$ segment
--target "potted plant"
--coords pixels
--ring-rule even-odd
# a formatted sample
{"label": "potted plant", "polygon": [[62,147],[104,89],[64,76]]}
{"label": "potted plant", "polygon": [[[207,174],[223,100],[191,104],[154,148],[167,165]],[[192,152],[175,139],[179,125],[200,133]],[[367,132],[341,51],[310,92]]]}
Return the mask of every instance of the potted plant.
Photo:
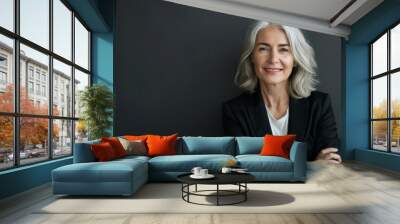
{"label": "potted plant", "polygon": [[109,88],[104,85],[100,84],[96,84],[86,87],[81,93],[80,91],[79,105],[82,109],[82,115],[81,115],[83,122],[80,123],[85,125],[87,128],[89,140],[91,140],[107,136],[109,136],[107,130],[111,127],[112,123],[111,118],[112,114],[113,102],[113,97],[112,93]]}

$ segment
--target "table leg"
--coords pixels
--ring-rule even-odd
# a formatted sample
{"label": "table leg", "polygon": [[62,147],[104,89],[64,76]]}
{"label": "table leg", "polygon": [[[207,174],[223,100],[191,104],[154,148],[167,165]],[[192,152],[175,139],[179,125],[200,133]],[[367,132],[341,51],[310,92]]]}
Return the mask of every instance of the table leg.
{"label": "table leg", "polygon": [[217,206],[219,206],[219,184],[217,184]]}
{"label": "table leg", "polygon": [[247,191],[248,193],[247,185],[247,181],[245,184],[245,201],[247,201]]}

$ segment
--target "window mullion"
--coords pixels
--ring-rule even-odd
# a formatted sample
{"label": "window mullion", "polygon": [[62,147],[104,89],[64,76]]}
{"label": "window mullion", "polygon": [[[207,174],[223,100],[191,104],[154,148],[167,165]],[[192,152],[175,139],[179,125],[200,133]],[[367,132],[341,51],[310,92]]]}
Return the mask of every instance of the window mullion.
{"label": "window mullion", "polygon": [[[49,116],[48,125],[48,145],[49,159],[53,159],[53,117],[52,119],[53,113],[53,59],[52,55],[49,55],[49,62],[48,81],[49,85],[48,86],[48,92],[49,90],[48,99],[49,97],[48,104],[49,108],[48,112],[50,117]],[[49,0],[49,48],[50,52],[53,52],[53,0]]]}
{"label": "window mullion", "polygon": [[[390,72],[387,76],[387,92],[388,102],[387,106],[388,110],[388,118],[389,118],[393,117],[391,115],[391,75]],[[391,70],[390,69],[390,28],[387,34],[387,71]],[[388,139],[388,152],[391,152],[391,141],[392,143],[391,136],[391,125],[392,121],[390,120],[389,119],[387,123]]]}
{"label": "window mullion", "polygon": [[[72,27],[71,31],[72,29],[71,36],[72,34],[71,43],[72,48],[71,51],[72,58],[71,75],[71,92],[72,90],[71,101],[71,117],[76,118],[75,113],[75,23],[74,19],[75,17],[75,13],[76,12],[72,11],[71,19]],[[74,154],[75,132],[76,121],[72,121],[71,144],[72,155]]]}
{"label": "window mullion", "polygon": [[372,122],[373,116],[373,81],[372,77],[373,67],[373,57],[372,59],[373,54],[373,50],[372,43],[369,47],[369,53],[370,51],[369,60],[369,65],[370,63],[369,70],[370,68],[369,75],[369,119],[370,117],[369,130],[370,134],[369,135],[369,141],[370,149],[373,150],[373,140],[374,142],[373,135],[373,120]]}
{"label": "window mullion", "polygon": [[[19,106],[20,98],[20,78],[19,80],[20,72],[20,43],[17,37],[14,41],[14,64],[13,62],[14,70],[13,68],[14,74],[14,110],[15,114],[19,114],[20,110],[20,104]],[[14,142],[14,166],[19,166],[20,162],[20,155],[19,151],[20,139],[20,118],[14,115],[14,136],[13,134]],[[14,30],[18,36],[20,32],[20,20],[19,18],[20,0],[14,0]]]}

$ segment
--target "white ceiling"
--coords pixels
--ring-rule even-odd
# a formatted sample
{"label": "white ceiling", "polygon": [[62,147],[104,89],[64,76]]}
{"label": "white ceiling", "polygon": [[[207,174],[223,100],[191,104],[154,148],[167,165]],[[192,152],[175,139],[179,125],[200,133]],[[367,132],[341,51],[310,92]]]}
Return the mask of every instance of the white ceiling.
{"label": "white ceiling", "polygon": [[[209,10],[229,14],[258,20],[262,20],[292,26],[304,29],[339,36],[347,38],[351,31],[351,25],[357,21],[363,16],[380,4],[384,0],[164,0],[171,2]],[[347,6],[345,5],[349,5],[346,10],[341,10]]]}
{"label": "white ceiling", "polygon": [[290,13],[305,16],[326,20],[328,21],[348,3],[352,0],[227,0],[225,1],[250,5],[255,6],[260,8],[271,9]]}

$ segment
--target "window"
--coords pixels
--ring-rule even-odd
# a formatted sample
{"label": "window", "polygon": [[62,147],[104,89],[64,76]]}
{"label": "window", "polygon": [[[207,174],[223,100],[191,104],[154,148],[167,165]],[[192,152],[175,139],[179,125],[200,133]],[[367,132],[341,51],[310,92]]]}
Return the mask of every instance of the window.
{"label": "window", "polygon": [[[37,69],[36,72],[36,80],[39,81],[40,81],[40,70]],[[39,52],[39,54],[40,54],[40,53]],[[42,56],[43,56],[43,55],[42,54]]]}
{"label": "window", "polygon": [[36,84],[36,95],[40,95],[40,84]]}
{"label": "window", "polygon": [[77,64],[86,69],[90,68],[89,67],[89,33],[79,20],[75,17],[75,41],[76,39],[75,46],[75,60]]}
{"label": "window", "polygon": [[14,19],[13,21],[14,13],[14,0],[1,0],[0,3],[0,26],[11,31],[14,31]]}
{"label": "window", "polygon": [[0,55],[0,67],[7,67],[7,60],[6,56],[2,55]]}
{"label": "window", "polygon": [[5,85],[7,84],[7,74],[5,72],[1,71],[0,72],[0,84]]}
{"label": "window", "polygon": [[34,76],[33,67],[31,66],[29,66],[29,71],[28,72],[30,81],[31,80],[35,79],[34,78]]}
{"label": "window", "polygon": [[28,0],[20,0],[20,34],[24,37],[41,46],[47,49],[49,48],[49,13],[44,13],[49,11],[49,0],[34,0],[36,1]]}
{"label": "window", "polygon": [[[6,62],[7,59],[11,60],[7,62],[11,64],[12,58],[14,57],[14,43],[12,39],[0,33],[0,58],[2,58],[0,62],[0,72],[2,77],[0,82],[0,112],[7,112],[9,113],[14,111],[14,84],[11,77],[13,77],[13,66],[9,66]],[[7,130],[8,135],[11,135],[11,130]],[[2,5],[4,1],[0,1],[0,8]],[[0,20],[1,21],[3,17],[0,12]],[[0,142],[0,149],[2,148],[2,144]],[[0,161],[0,170],[1,168],[1,159]],[[0,9],[1,12],[4,9]],[[6,145],[11,145],[11,143],[9,144]],[[0,26],[2,23],[0,22]]]}
{"label": "window", "polygon": [[4,92],[7,84],[7,56],[2,54],[0,54],[0,87],[1,88],[0,91]]}
{"label": "window", "polygon": [[46,74],[44,73],[43,72],[41,78],[42,76],[42,82],[46,82]]}
{"label": "window", "polygon": [[42,85],[42,96],[46,97],[46,86]]}
{"label": "window", "polygon": [[29,81],[28,84],[28,92],[29,94],[33,94],[34,92],[34,85],[32,81]]}
{"label": "window", "polygon": [[371,127],[371,140],[370,145],[373,150],[377,150],[394,153],[400,153],[400,88],[397,87],[400,86],[400,24],[397,25],[389,29],[370,44],[371,62],[370,87],[371,105],[371,113],[370,117]]}
{"label": "window", "polygon": [[[90,51],[91,47],[90,38],[91,33],[84,22],[79,19],[67,1],[59,0],[0,0],[0,63],[0,83],[6,83],[7,87],[0,86],[0,122],[2,130],[0,134],[0,170],[10,169],[29,164],[41,162],[65,156],[72,155],[74,143],[77,135],[81,141],[87,139],[86,126],[79,119],[79,113],[74,113],[76,104],[79,99],[78,94],[82,86],[90,85]],[[15,89],[15,75],[20,85]],[[13,21],[19,21],[16,25]],[[19,61],[13,59],[18,57]],[[14,71],[18,64],[17,71]]]}

